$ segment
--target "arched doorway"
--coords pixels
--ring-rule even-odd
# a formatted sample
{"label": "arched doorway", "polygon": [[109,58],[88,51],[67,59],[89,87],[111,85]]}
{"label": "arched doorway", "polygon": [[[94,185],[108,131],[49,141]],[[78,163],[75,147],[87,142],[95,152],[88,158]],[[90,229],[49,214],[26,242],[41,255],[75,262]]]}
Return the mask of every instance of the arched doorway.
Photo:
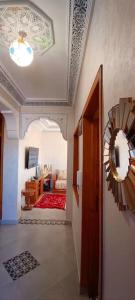
{"label": "arched doorway", "polygon": [[0,221],[2,218],[2,200],[3,184],[3,153],[4,137],[4,118],[2,114],[0,112]]}
{"label": "arched doorway", "polygon": [[[63,194],[64,198],[64,191],[66,196],[66,190],[62,191],[62,184],[64,184],[64,190],[66,181],[67,171],[67,141],[63,137],[60,127],[57,123],[47,118],[42,117],[37,120],[33,120],[29,125],[25,134],[24,138],[21,142],[20,153],[20,163],[21,163],[19,168],[21,173],[21,180],[20,185],[22,190],[26,189],[26,186],[35,186],[38,182],[38,178],[43,177],[44,183],[44,190],[42,190],[40,195],[45,192],[48,192],[53,194]],[[63,214],[63,212],[59,210],[49,210],[51,211],[35,209],[34,206],[30,212],[22,210],[21,218],[36,219],[44,218],[51,219],[66,219],[66,210]],[[38,149],[38,164],[39,168],[37,177],[36,166],[33,168],[29,168],[25,165],[24,167],[25,156],[28,149],[32,147]],[[57,187],[55,186],[56,180],[56,175],[60,177],[64,176],[64,182],[60,181],[59,183],[57,180]],[[22,207],[24,207],[24,197],[22,197]],[[45,172],[48,172],[50,176],[46,176]],[[45,182],[47,183],[49,182],[49,186],[45,186]],[[47,178],[51,178],[49,181]],[[37,201],[37,195],[36,197],[36,203]]]}

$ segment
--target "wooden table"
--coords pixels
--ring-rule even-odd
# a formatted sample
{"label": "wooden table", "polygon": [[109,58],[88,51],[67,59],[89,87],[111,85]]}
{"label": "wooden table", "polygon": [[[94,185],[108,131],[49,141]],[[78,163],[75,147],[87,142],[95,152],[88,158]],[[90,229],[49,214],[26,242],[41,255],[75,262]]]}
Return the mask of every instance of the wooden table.
{"label": "wooden table", "polygon": [[25,196],[25,204],[26,204],[23,208],[23,210],[32,210],[31,199],[35,194],[35,190],[33,189],[25,189],[21,191],[21,195]]}
{"label": "wooden table", "polygon": [[41,176],[40,178],[28,181],[25,182],[25,190],[33,190],[36,192],[31,197],[30,201],[31,199],[31,204],[34,205],[36,201],[37,201],[39,197],[43,192],[43,188],[44,178]]}

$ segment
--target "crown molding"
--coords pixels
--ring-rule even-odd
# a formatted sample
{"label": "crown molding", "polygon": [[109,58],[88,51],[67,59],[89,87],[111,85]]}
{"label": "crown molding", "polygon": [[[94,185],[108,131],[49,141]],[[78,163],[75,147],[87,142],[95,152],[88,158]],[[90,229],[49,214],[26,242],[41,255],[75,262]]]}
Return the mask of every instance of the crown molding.
{"label": "crown molding", "polygon": [[68,101],[67,99],[53,98],[26,98],[25,103],[26,106],[52,106],[50,105],[57,106],[68,106]]}
{"label": "crown molding", "polygon": [[61,101],[57,102],[59,101],[53,102],[46,101],[42,102],[38,101],[36,102],[37,101],[33,102],[25,103],[24,106],[37,106],[35,107],[40,106],[67,106],[65,107],[70,106],[72,106],[67,102],[59,102]]}
{"label": "crown molding", "polygon": [[37,100],[41,102],[47,101],[48,103],[48,101],[55,102],[60,102],[58,101],[63,102],[67,102],[67,99],[60,98],[56,99],[58,98],[26,98],[26,102],[36,102]]}

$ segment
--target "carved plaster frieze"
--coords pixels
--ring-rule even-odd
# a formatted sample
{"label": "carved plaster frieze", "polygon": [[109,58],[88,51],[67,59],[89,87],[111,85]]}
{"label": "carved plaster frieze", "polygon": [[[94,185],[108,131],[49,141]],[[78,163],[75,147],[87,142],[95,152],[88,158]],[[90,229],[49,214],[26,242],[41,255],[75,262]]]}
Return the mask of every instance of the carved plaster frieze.
{"label": "carved plaster frieze", "polygon": [[71,48],[70,59],[69,86],[69,92],[68,94],[69,104],[72,104],[74,101],[78,83],[84,53],[88,30],[90,21],[91,21],[93,5],[94,5],[94,0],[73,0],[75,1],[70,0],[70,15],[72,19],[71,22],[72,22],[71,29]]}
{"label": "carved plaster frieze", "polygon": [[44,118],[56,122],[59,126],[64,139],[67,140],[67,114],[61,113],[49,113],[39,114],[41,113],[35,114],[30,114],[22,113],[20,117],[20,138],[23,139],[27,131],[29,126],[32,122],[36,120],[40,120],[40,118]]}

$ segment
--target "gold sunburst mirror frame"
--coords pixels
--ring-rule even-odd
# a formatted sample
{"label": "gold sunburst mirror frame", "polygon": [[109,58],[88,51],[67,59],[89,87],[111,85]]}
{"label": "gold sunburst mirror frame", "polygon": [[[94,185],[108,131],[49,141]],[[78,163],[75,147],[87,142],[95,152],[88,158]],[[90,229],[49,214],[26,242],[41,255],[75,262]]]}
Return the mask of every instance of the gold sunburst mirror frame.
{"label": "gold sunburst mirror frame", "polygon": [[119,210],[126,210],[128,209],[135,212],[135,100],[132,100],[132,98],[121,98],[118,105],[114,106],[108,113],[109,119],[105,129],[104,136],[104,163],[106,175],[106,179],[108,184],[108,190],[112,191],[116,203],[117,203]]}

